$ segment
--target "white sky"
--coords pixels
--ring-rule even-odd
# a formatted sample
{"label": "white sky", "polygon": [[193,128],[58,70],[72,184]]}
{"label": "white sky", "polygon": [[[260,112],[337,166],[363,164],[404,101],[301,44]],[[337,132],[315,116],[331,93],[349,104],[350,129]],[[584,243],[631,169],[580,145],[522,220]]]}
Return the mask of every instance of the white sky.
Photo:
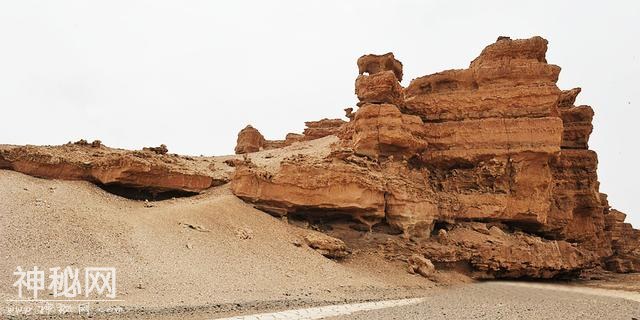
{"label": "white sky", "polygon": [[361,54],[393,52],[404,64],[405,86],[416,77],[448,69],[464,67],[501,34],[521,39],[539,34],[550,41],[547,60],[562,67],[559,84],[562,89],[584,88],[576,103],[592,105],[596,113],[590,147],[599,153],[601,190],[607,193],[613,206],[629,214],[633,224],[640,227],[639,160],[638,144],[640,52],[640,1],[534,1],[528,2],[502,1],[227,1],[86,1],[54,1],[0,0],[0,143],[23,144],[60,144],[79,139],[100,139],[109,146],[127,148],[167,144],[171,153],[217,155],[232,153],[237,132],[249,122],[271,139],[283,138],[287,132],[302,132],[304,121],[344,116],[343,108],[355,105],[354,82],[357,72],[356,60]]}

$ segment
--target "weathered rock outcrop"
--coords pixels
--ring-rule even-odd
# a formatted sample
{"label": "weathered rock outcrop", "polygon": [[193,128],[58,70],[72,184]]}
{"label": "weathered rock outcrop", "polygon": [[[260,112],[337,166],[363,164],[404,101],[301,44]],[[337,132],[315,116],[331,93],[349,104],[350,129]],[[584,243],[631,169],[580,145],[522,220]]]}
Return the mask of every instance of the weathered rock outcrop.
{"label": "weathered rock outcrop", "polygon": [[609,210],[605,215],[605,231],[611,242],[613,254],[605,260],[607,268],[613,271],[624,273],[629,272],[640,272],[640,246],[637,245],[640,243],[640,230],[633,229],[630,223],[624,223],[626,216],[625,214],[616,210]]}
{"label": "weathered rock outcrop", "polygon": [[388,53],[381,55],[370,54],[362,56],[358,59],[357,63],[360,75],[367,74],[371,75],[386,71],[392,71],[398,80],[398,81],[402,81],[403,73],[403,67],[401,62],[396,59],[392,53]]}
{"label": "weathered rock outcrop", "polygon": [[301,139],[298,141],[306,141],[313,140],[325,137],[331,135],[337,135],[341,128],[346,122],[340,119],[325,119],[327,118],[317,121],[311,121],[305,122],[306,127],[303,132]]}
{"label": "weathered rock outcrop", "polygon": [[197,159],[160,153],[151,150],[145,151],[129,151],[104,147],[92,147],[88,145],[68,144],[63,146],[46,147],[24,146],[0,146],[0,169],[9,169],[38,177],[71,180],[87,180],[103,186],[116,186],[143,191],[152,197],[165,192],[199,192],[208,188],[225,183],[229,180],[230,168],[222,164],[217,169],[212,160],[203,158]]}
{"label": "weathered rock outcrop", "polygon": [[[399,84],[403,74],[402,65],[392,54],[363,56],[358,61],[359,74],[355,83],[359,109],[345,108],[348,121],[329,119],[307,122],[303,134],[288,134],[284,140],[268,140],[250,125],[239,132],[235,156],[216,158],[171,156],[164,147],[135,152],[107,148],[98,143],[81,142],[55,147],[32,147],[0,146],[0,169],[11,169],[39,177],[88,180],[103,186],[116,186],[144,190],[153,195],[170,191],[197,192],[230,180],[233,193],[263,211],[292,220],[306,219],[332,238],[317,234],[305,238],[306,243],[330,258],[346,257],[348,247],[380,252],[387,257],[408,263],[412,272],[437,277],[434,268],[456,268],[479,278],[553,277],[574,276],[592,268],[605,268],[618,272],[640,272],[640,232],[624,221],[626,215],[610,208],[605,195],[600,193],[597,173],[598,155],[588,147],[594,113],[590,106],[574,106],[580,88],[563,91],[555,85],[561,68],[546,62],[547,41],[539,37],[521,40],[500,37],[497,42],[486,47],[467,69],[444,71],[412,80],[405,89]],[[374,232],[365,237],[359,232]]]}
{"label": "weathered rock outcrop", "polygon": [[287,134],[284,140],[268,140],[256,129],[249,125],[239,132],[235,150],[236,154],[242,154],[255,152],[263,150],[268,150],[280,148],[290,145],[297,142],[314,140],[333,135],[339,135],[346,122],[340,119],[329,119],[325,118],[318,121],[311,121],[305,122],[306,127],[302,134],[292,133]]}
{"label": "weathered rock outcrop", "polygon": [[372,158],[376,158],[380,156],[395,156],[408,158],[422,151],[426,148],[427,144],[425,137],[426,135],[422,121],[419,117],[402,114],[396,105],[388,104],[383,104],[379,105],[371,104],[365,104],[357,111],[353,124],[353,149],[356,154],[368,156]]}
{"label": "weathered rock outcrop", "polygon": [[241,154],[260,151],[265,147],[266,140],[262,134],[256,129],[250,125],[248,125],[238,133],[237,142],[235,149],[235,154]]}
{"label": "weathered rock outcrop", "polygon": [[267,150],[281,148],[288,144],[286,140],[269,140],[265,139],[263,135],[256,129],[250,125],[248,125],[238,133],[237,142],[235,149],[235,154],[243,154],[255,152],[263,150]]}
{"label": "weathered rock outcrop", "polygon": [[[346,110],[350,121],[333,133],[340,138],[327,157],[304,156],[283,160],[278,167],[239,166],[231,186],[237,196],[277,215],[347,217],[365,225],[364,229],[403,234],[405,238],[420,239],[421,249],[411,249],[425,254],[434,263],[453,264],[466,263],[480,277],[551,277],[575,274],[585,269],[601,265],[620,272],[638,270],[638,233],[623,223],[624,217],[609,208],[598,189],[596,153],[588,149],[588,139],[592,129],[593,110],[587,106],[573,106],[580,88],[562,91],[555,85],[561,68],[546,62],[547,41],[539,37],[516,41],[502,36],[472,61],[468,69],[446,71],[414,79],[406,89],[401,87],[402,65],[392,54],[363,56],[358,61],[359,74],[355,91],[360,101],[358,111]],[[492,227],[496,234],[488,235],[463,225],[469,221],[502,224],[502,228]],[[447,234],[438,225],[452,225],[444,242],[428,238],[432,232]]]}

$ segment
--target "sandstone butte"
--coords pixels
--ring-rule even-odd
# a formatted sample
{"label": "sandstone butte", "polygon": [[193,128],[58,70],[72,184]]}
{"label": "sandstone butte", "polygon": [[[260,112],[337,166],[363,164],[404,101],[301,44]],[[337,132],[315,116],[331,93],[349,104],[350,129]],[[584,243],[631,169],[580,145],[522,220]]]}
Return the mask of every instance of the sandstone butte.
{"label": "sandstone butte", "polygon": [[599,192],[596,152],[588,149],[594,112],[590,106],[574,106],[580,88],[563,91],[556,86],[561,67],[546,63],[547,41],[541,37],[519,40],[502,37],[484,49],[467,69],[448,70],[415,79],[405,88],[400,85],[404,66],[391,54],[361,56],[354,88],[359,101],[357,110],[345,109],[348,120],[330,119],[308,122],[303,134],[289,134],[282,140],[268,140],[250,125],[239,132],[234,156],[210,158],[176,156],[152,151],[128,151],[84,144],[70,144],[52,147],[0,146],[0,167],[46,178],[89,180],[101,186],[140,191],[152,196],[178,192],[195,193],[228,182],[234,194],[259,209],[292,222],[309,221],[322,226],[321,230],[353,247],[377,252],[390,259],[407,260],[413,273],[418,268],[411,263],[426,257],[439,269],[455,269],[477,278],[542,278],[575,277],[601,268],[616,272],[640,272],[640,232],[624,221],[626,215],[609,207],[606,195]]}

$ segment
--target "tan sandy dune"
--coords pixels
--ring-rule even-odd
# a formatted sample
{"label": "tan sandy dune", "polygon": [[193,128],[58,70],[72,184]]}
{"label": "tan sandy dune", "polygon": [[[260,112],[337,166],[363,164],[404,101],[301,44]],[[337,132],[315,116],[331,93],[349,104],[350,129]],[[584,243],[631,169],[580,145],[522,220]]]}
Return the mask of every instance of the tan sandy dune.
{"label": "tan sandy dune", "polygon": [[88,182],[39,179],[11,171],[0,170],[0,300],[17,299],[17,289],[11,285],[17,279],[12,273],[18,265],[27,268],[108,266],[117,268],[117,299],[125,300],[116,304],[130,307],[163,308],[281,300],[336,301],[408,296],[412,292],[401,286],[428,287],[432,285],[428,280],[401,272],[394,266],[364,255],[338,264],[301,244],[294,227],[253,208],[232,195],[227,186],[213,188],[198,196],[151,203],[152,207],[146,207],[145,202],[125,199],[106,192]]}

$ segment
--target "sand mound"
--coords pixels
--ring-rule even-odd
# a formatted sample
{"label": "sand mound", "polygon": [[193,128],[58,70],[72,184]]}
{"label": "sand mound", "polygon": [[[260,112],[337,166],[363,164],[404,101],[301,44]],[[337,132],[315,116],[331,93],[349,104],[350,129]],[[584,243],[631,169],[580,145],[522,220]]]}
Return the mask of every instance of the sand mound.
{"label": "sand mound", "polygon": [[370,256],[338,263],[305,246],[294,227],[253,208],[233,195],[226,186],[213,188],[198,196],[150,203],[125,199],[109,193],[88,182],[38,179],[12,171],[0,170],[0,198],[2,202],[0,213],[0,271],[0,300],[16,299],[17,291],[11,284],[16,280],[12,273],[18,265],[27,268],[34,266],[43,268],[73,266],[83,268],[89,266],[117,267],[117,287],[119,303],[126,306],[157,308],[297,299],[325,301],[374,297],[391,292],[401,284],[429,285],[428,281],[399,271],[397,277],[378,278],[377,272],[360,266],[373,265],[361,262]]}

